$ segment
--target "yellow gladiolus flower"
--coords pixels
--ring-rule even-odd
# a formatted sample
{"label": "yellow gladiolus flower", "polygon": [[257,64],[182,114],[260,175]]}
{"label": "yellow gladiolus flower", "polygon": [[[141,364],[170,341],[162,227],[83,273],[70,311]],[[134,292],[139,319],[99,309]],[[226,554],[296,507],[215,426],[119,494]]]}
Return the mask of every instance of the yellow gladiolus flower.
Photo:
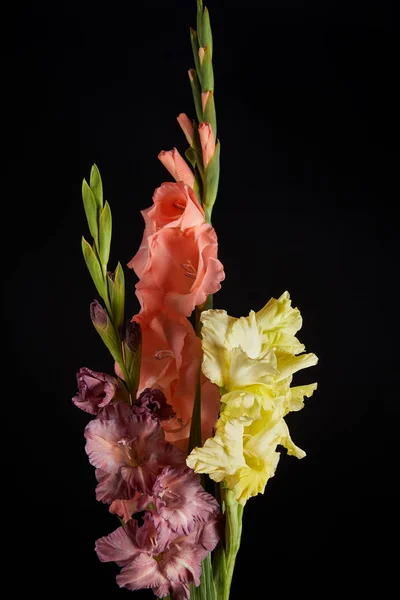
{"label": "yellow gladiolus flower", "polygon": [[202,448],[194,448],[187,459],[187,465],[199,473],[207,473],[215,482],[225,481],[228,487],[233,491],[238,502],[245,504],[248,498],[264,491],[268,479],[274,475],[280,456],[276,449],[278,445],[284,446],[289,454],[302,458],[306,454],[292,442],[284,416],[290,412],[300,410],[304,405],[304,397],[310,397],[317,387],[316,383],[303,386],[291,387],[293,374],[299,370],[316,364],[318,360],[314,354],[304,354],[304,347],[295,336],[302,324],[301,312],[292,308],[289,295],[286,291],[279,299],[272,299],[258,312],[251,311],[248,317],[233,318],[223,310],[209,310],[202,313],[203,372],[211,381],[219,386],[222,392],[220,417],[217,423],[215,436],[207,440]]}

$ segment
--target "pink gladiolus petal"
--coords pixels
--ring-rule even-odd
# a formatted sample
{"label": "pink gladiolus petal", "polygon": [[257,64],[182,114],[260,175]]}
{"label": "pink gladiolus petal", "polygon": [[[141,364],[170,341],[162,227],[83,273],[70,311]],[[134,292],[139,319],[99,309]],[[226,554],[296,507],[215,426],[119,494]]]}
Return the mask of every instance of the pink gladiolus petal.
{"label": "pink gladiolus petal", "polygon": [[136,535],[138,527],[138,524],[136,520],[132,520],[124,526],[119,528],[109,535],[101,538],[95,542],[95,550],[99,558],[103,562],[115,562],[120,566],[125,565],[141,551],[136,542]]}
{"label": "pink gladiolus petal", "polygon": [[98,484],[96,488],[96,499],[104,503],[110,504],[116,499],[127,500],[132,496],[133,492],[118,472],[111,474],[96,468],[95,474]]}
{"label": "pink gladiolus petal", "polygon": [[116,473],[125,464],[126,458],[126,454],[123,447],[119,444],[119,440],[124,436],[124,427],[114,419],[108,420],[102,420],[96,419],[88,423],[85,430],[86,444],[85,448],[89,458],[90,463],[94,466],[108,473]]}
{"label": "pink gladiolus petal", "polygon": [[193,188],[194,184],[194,173],[186,162],[179,153],[177,149],[175,148],[169,151],[161,151],[158,156],[159,159],[176,181],[182,181],[190,187]]}
{"label": "pink gladiolus petal", "polygon": [[117,380],[113,377],[106,374],[90,370],[84,367],[77,373],[78,393],[72,400],[76,406],[89,413],[94,415],[98,414],[99,410],[111,402],[121,390]]}
{"label": "pink gladiolus petal", "polygon": [[128,565],[124,567],[119,575],[117,575],[117,582],[120,587],[125,587],[130,590],[136,590],[156,587],[165,584],[166,580],[165,576],[160,571],[158,563],[152,556],[143,553],[134,558]]}
{"label": "pink gladiolus petal", "polygon": [[199,124],[198,130],[202,149],[203,161],[204,166],[206,169],[208,165],[215,152],[215,141],[213,132],[210,123],[204,122]]}
{"label": "pink gladiolus petal", "polygon": [[188,143],[191,147],[193,144],[194,130],[192,121],[189,119],[185,113],[181,113],[177,118],[178,122],[184,133]]}
{"label": "pink gladiolus petal", "polygon": [[150,503],[151,500],[150,497],[136,492],[133,498],[126,500],[114,500],[109,509],[109,513],[116,514],[123,519],[125,523],[132,519],[132,515],[140,510],[143,510],[143,508],[138,508],[139,504],[139,501],[143,501],[143,498],[146,497]]}

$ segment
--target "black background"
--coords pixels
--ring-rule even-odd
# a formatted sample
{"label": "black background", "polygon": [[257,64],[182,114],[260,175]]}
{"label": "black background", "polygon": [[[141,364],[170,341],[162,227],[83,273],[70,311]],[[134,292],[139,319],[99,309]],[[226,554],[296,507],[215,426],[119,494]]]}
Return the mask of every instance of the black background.
{"label": "black background", "polygon": [[[249,501],[245,511],[243,540],[233,582],[232,600],[305,594],[313,597],[375,590],[382,598],[394,581],[395,560],[389,545],[398,543],[398,521],[394,415],[399,387],[392,387],[382,370],[392,361],[391,328],[397,318],[393,256],[397,227],[392,202],[398,195],[398,138],[395,43],[396,27],[390,3],[276,0],[236,2],[208,0],[214,36],[215,93],[221,150],[221,184],[213,218],[227,279],[213,302],[238,317],[288,289],[305,322],[299,337],[320,359],[319,365],[298,376],[297,382],[319,381],[319,389],[303,411],[288,418],[294,441],[308,453],[303,461],[283,455],[275,477],[268,483],[265,494]],[[72,0],[54,3],[20,3],[4,26],[12,36],[5,68],[7,109],[3,112],[6,140],[8,190],[3,198],[3,218],[6,340],[10,364],[4,377],[7,389],[3,398],[7,438],[4,461],[8,470],[3,521],[11,525],[6,544],[17,574],[14,584],[22,592],[58,596],[63,592],[103,598],[129,596],[115,584],[116,565],[100,564],[93,550],[95,539],[112,531],[118,523],[94,497],[95,479],[84,451],[83,429],[89,418],[70,403],[76,389],[75,373],[83,366],[111,373],[113,364],[91,324],[88,309],[96,294],[81,256],[80,237],[88,234],[80,194],[82,177],[88,177],[93,161],[99,166],[114,222],[111,265],[126,264],[137,250],[144,229],[139,211],[150,205],[153,190],[170,177],[157,160],[158,151],[176,146],[183,154],[186,144],[175,118],[182,111],[194,116],[187,71],[192,65],[188,28],[195,25],[195,0],[104,3]],[[126,269],[128,314],[137,312],[134,273]],[[377,268],[389,281],[380,281],[381,308],[377,301]],[[146,590],[136,597],[151,598]]]}

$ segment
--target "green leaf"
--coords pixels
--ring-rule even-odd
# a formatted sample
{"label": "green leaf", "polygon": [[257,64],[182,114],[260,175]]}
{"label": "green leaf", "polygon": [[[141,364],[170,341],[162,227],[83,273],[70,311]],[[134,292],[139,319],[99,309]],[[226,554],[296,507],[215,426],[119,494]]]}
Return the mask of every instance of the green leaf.
{"label": "green leaf", "polygon": [[199,46],[197,32],[191,28],[190,29],[190,34],[192,49],[195,64],[195,68],[197,72],[198,76],[200,76],[200,61],[198,52],[199,50]]}
{"label": "green leaf", "polygon": [[195,169],[197,162],[198,164],[199,157],[197,151],[193,148],[189,148],[185,151],[185,155],[188,160],[194,169]]}
{"label": "green leaf", "polygon": [[98,243],[98,209],[95,197],[91,189],[85,179],[83,179],[82,186],[82,195],[85,212],[90,232],[97,245]]}
{"label": "green leaf", "polygon": [[204,182],[203,205],[208,217],[209,223],[211,219],[211,214],[216,198],[219,184],[220,162],[220,143],[218,140],[215,147],[215,152],[207,167],[205,174]]}
{"label": "green leaf", "polygon": [[95,253],[89,243],[82,236],[82,249],[85,261],[94,283],[98,292],[103,299],[106,294],[106,289],[104,277],[97,257]]}
{"label": "green leaf", "polygon": [[217,134],[216,115],[214,98],[214,94],[211,90],[205,107],[203,120],[211,125],[215,141],[217,138]]}
{"label": "green leaf", "polygon": [[115,326],[118,332],[122,326],[124,318],[125,292],[125,285],[124,272],[119,261],[116,270],[115,270],[113,286],[111,298],[111,307]]}
{"label": "green leaf", "polygon": [[112,219],[110,207],[107,201],[100,215],[99,234],[99,253],[101,262],[104,267],[107,265],[109,257],[110,251],[111,240],[112,226]]}
{"label": "green leaf", "polygon": [[212,57],[213,44],[209,13],[209,12],[206,6],[204,9],[202,23],[202,45],[205,47],[209,47],[210,56]]}
{"label": "green leaf", "polygon": [[201,89],[197,73],[193,68],[189,72],[190,81],[192,89],[193,96],[196,112],[197,118],[200,123],[204,121],[202,108],[201,97]]}
{"label": "green leaf", "polygon": [[197,31],[200,44],[201,45],[203,45],[203,41],[202,37],[203,31],[202,33],[203,25],[203,4],[202,0],[197,0],[197,22],[196,27],[197,25]]}
{"label": "green leaf", "polygon": [[90,175],[90,186],[96,200],[99,209],[102,209],[103,205],[103,190],[102,181],[99,170],[96,164],[93,164]]}
{"label": "green leaf", "polygon": [[200,69],[200,77],[202,89],[203,93],[209,90],[214,90],[214,76],[213,71],[211,51],[209,46],[206,46],[204,52],[203,60]]}
{"label": "green leaf", "polygon": [[115,328],[109,320],[107,327],[103,328],[99,327],[92,321],[94,326],[97,331],[116,362],[123,364],[122,352],[120,340],[115,331]]}

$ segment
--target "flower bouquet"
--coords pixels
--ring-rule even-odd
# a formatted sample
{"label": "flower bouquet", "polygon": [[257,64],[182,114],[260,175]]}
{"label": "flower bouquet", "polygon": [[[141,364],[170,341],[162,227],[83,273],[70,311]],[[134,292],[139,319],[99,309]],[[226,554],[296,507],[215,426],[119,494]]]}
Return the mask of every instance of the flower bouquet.
{"label": "flower bouquet", "polygon": [[135,271],[138,278],[135,291],[141,308],[125,325],[125,278],[120,262],[113,273],[108,268],[111,241],[112,221],[110,206],[104,201],[102,181],[96,165],[92,167],[89,183],[83,181],[82,194],[91,240],[81,239],[86,264],[102,302],[95,300],[90,307],[91,321],[114,359],[113,376],[82,367],[77,375],[78,391],[72,402],[94,417],[85,428],[86,450],[97,480],[96,495],[121,522],[115,531],[97,540],[95,548],[100,561],[114,561],[122,568],[116,583],[131,590],[150,588],[157,598],[228,600],[241,534],[243,509],[250,498],[263,492],[268,481],[273,476],[279,460],[278,445],[300,459],[306,454],[292,442],[284,415],[300,410],[316,388],[316,384],[291,387],[294,372],[317,363],[317,356],[304,353],[305,348],[295,336],[303,322],[298,308],[292,308],[289,293],[271,299],[258,311],[236,319],[221,309],[213,309],[213,296],[220,288],[226,274],[218,256],[218,240],[210,219],[218,190],[220,155],[214,98],[213,51],[209,12],[197,1],[197,31],[190,30],[195,67],[189,71],[196,118],[180,114],[177,118],[189,146],[183,158],[176,149],[160,152],[159,159],[176,181],[163,183],[154,193],[152,206],[142,211],[145,231],[139,248],[127,266]]}

